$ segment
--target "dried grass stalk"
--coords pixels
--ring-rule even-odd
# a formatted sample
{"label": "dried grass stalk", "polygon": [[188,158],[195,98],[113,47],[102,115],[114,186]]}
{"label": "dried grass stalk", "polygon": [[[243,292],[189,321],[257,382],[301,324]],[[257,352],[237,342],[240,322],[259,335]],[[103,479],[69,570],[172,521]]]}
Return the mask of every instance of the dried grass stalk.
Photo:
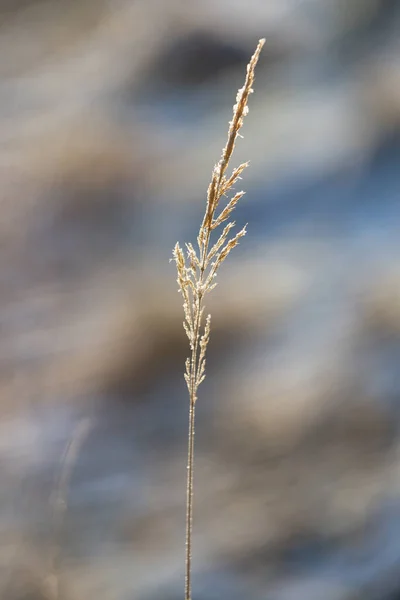
{"label": "dried grass stalk", "polygon": [[246,226],[231,237],[231,230],[236,224],[232,221],[228,222],[210,249],[212,232],[222,224],[229,220],[236,205],[245,193],[241,191],[235,194],[217,214],[222,197],[226,195],[237,181],[248,164],[244,163],[235,168],[230,175],[226,174],[244,118],[248,113],[248,99],[252,91],[255,69],[265,39],[261,39],[248,65],[244,86],[238,91],[229,128],[227,141],[220,160],[214,167],[210,184],[208,188],[206,209],[197,239],[198,250],[190,243],[186,244],[187,258],[178,242],[172,252],[177,267],[179,290],[183,297],[184,319],[183,325],[190,344],[190,357],[186,359],[184,376],[189,392],[189,402],[188,460],[187,469],[185,592],[185,600],[191,600],[192,527],[193,519],[193,477],[194,455],[195,409],[198,389],[205,377],[206,353],[210,335],[211,318],[208,314],[203,327],[204,305],[204,297],[216,286],[215,279],[219,268],[232,250],[246,233]]}
{"label": "dried grass stalk", "polygon": [[78,423],[74,432],[66,447],[61,465],[61,469],[57,483],[51,497],[52,515],[52,545],[49,560],[49,570],[46,580],[46,585],[51,599],[58,600],[60,596],[59,574],[62,530],[64,525],[64,520],[67,507],[67,495],[73,469],[75,465],[80,451],[89,433],[91,427],[91,423],[89,419],[84,419]]}

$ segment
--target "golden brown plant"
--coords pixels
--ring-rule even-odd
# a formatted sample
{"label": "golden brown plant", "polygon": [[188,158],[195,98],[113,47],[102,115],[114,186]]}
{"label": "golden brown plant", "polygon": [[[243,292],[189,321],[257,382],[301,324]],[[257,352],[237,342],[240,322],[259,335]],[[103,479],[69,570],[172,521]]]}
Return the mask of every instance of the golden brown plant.
{"label": "golden brown plant", "polygon": [[235,222],[229,221],[224,227],[220,235],[210,248],[212,232],[228,220],[237,203],[245,195],[243,191],[236,193],[220,211],[216,214],[222,197],[226,195],[240,178],[248,163],[244,163],[235,168],[230,175],[226,174],[244,118],[248,113],[247,101],[252,91],[255,68],[265,40],[261,39],[247,67],[247,72],[244,85],[238,92],[233,110],[233,118],[230,123],[227,142],[220,160],[214,167],[210,184],[208,188],[206,208],[197,239],[198,252],[191,243],[186,244],[187,252],[187,260],[178,242],[174,247],[173,256],[177,267],[179,290],[183,297],[184,319],[183,325],[189,340],[191,353],[185,364],[185,379],[189,393],[189,416],[186,506],[186,547],[185,580],[185,600],[191,600],[192,525],[193,521],[193,478],[194,456],[195,410],[198,389],[205,377],[206,352],[210,334],[211,316],[207,316],[203,328],[204,298],[216,285],[214,280],[221,265],[246,232],[246,226],[233,236],[229,237]]}

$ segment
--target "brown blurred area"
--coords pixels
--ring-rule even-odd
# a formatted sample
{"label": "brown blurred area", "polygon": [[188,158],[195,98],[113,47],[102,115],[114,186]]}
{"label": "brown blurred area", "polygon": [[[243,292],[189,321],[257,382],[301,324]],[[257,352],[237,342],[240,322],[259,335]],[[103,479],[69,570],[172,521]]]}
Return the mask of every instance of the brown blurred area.
{"label": "brown blurred area", "polygon": [[[223,271],[208,308],[214,317],[207,375],[198,404],[194,537],[194,595],[195,599],[314,600],[396,600],[400,595],[400,434],[400,6],[396,0],[202,0],[0,0],[0,598],[6,600],[112,600],[172,600],[183,597],[184,517],[187,401],[182,368],[187,351],[173,265],[168,264],[174,242],[195,239],[212,166],[220,155],[237,88],[242,85],[245,66],[259,38],[267,37],[236,161],[251,160],[242,185],[247,193],[236,215],[238,224],[248,222],[248,235]],[[82,421],[90,428],[71,456],[64,451],[75,439]]]}

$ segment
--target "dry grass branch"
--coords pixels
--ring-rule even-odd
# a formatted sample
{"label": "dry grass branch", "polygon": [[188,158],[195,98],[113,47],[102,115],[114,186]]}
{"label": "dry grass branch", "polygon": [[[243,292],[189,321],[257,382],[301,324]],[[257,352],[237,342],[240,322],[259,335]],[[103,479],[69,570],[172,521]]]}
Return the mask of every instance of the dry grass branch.
{"label": "dry grass branch", "polygon": [[265,40],[261,39],[247,67],[247,72],[244,85],[238,92],[233,110],[233,118],[229,125],[228,138],[220,160],[214,167],[210,184],[208,188],[206,208],[197,239],[198,250],[190,243],[186,244],[187,258],[178,242],[175,246],[172,254],[177,266],[179,290],[183,297],[184,319],[183,325],[189,341],[191,353],[185,364],[185,379],[189,393],[189,418],[187,482],[185,600],[191,600],[192,525],[193,521],[193,478],[194,456],[195,411],[198,389],[205,377],[206,363],[206,352],[209,340],[211,327],[211,315],[207,316],[204,323],[204,297],[216,286],[215,279],[220,266],[246,233],[246,226],[231,237],[230,233],[235,224],[234,220],[228,222],[215,242],[211,245],[212,232],[231,218],[232,213],[244,192],[238,192],[219,210],[221,201],[237,182],[248,163],[244,163],[235,168],[230,175],[226,174],[244,118],[248,113],[248,99],[252,91],[256,65]]}

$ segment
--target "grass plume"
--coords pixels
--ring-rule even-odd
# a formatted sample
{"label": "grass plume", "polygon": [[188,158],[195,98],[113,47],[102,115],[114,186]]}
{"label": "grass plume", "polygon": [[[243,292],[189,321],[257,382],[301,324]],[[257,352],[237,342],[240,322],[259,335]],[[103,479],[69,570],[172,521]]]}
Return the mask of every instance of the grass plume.
{"label": "grass plume", "polygon": [[[246,226],[232,236],[231,231],[235,226],[235,222],[230,220],[233,210],[244,194],[243,190],[234,194],[224,207],[220,206],[221,201],[232,189],[247,166],[247,162],[240,165],[227,176],[227,171],[244,118],[248,113],[248,98],[253,91],[252,87],[255,75],[255,68],[265,40],[261,39],[248,65],[244,86],[238,91],[229,128],[227,141],[220,160],[214,167],[207,194],[206,208],[197,239],[197,251],[191,243],[186,243],[186,256],[179,243],[174,246],[173,255],[177,269],[179,290],[183,297],[184,319],[183,325],[189,341],[191,355],[186,359],[184,375],[189,394],[189,416],[186,506],[186,549],[185,572],[185,600],[191,600],[192,546],[194,454],[195,411],[198,389],[205,377],[206,367],[206,352],[210,336],[211,324],[210,314],[204,319],[204,298],[216,285],[215,279],[219,268],[246,232]],[[226,223],[216,240],[212,242],[212,232]]]}

